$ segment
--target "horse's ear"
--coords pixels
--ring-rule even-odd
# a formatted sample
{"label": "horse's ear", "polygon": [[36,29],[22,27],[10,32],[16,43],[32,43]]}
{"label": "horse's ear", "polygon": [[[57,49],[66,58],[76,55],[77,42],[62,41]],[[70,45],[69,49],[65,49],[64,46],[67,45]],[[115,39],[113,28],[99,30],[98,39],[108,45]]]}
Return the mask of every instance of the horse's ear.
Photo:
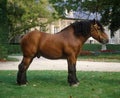
{"label": "horse's ear", "polygon": [[93,24],[95,25],[96,24],[96,20],[94,18],[93,20]]}

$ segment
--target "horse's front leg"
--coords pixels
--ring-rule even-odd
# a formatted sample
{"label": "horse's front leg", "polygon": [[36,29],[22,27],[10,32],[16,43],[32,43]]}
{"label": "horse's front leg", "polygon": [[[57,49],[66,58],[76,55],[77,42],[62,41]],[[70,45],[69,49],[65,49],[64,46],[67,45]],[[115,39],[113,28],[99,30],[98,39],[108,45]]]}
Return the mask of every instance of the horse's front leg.
{"label": "horse's front leg", "polygon": [[19,85],[23,85],[27,83],[27,79],[26,72],[29,66],[32,61],[33,58],[27,57],[23,57],[23,59],[21,63],[19,64],[18,69],[17,78],[17,82]]}
{"label": "horse's front leg", "polygon": [[72,58],[70,58],[66,61],[68,61],[68,82],[70,85],[71,86],[78,86],[79,84],[79,82],[76,75],[76,57],[75,60],[72,56]]}

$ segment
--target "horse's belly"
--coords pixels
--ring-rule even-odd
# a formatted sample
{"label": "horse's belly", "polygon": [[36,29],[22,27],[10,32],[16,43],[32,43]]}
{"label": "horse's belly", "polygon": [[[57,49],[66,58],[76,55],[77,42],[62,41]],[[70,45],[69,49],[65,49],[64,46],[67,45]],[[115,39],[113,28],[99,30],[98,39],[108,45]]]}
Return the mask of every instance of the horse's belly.
{"label": "horse's belly", "polygon": [[62,57],[63,56],[62,51],[63,50],[51,48],[46,48],[40,51],[41,56],[42,56],[49,59],[58,59]]}

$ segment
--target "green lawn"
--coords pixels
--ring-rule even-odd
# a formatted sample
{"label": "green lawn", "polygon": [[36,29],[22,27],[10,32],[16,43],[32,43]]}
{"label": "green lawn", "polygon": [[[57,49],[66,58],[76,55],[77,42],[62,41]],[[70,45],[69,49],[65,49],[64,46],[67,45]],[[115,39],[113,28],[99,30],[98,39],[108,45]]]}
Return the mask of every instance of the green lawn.
{"label": "green lawn", "polygon": [[77,72],[78,77],[80,81],[80,85],[77,87],[70,87],[67,82],[67,71],[28,71],[28,76],[29,84],[26,86],[20,86],[16,85],[16,71],[0,71],[0,98],[70,98],[71,95],[72,97],[73,98],[120,98],[120,72]]}
{"label": "green lawn", "polygon": [[78,60],[90,61],[94,61],[105,62],[120,62],[120,54],[97,54],[99,55],[95,54],[97,55],[86,55],[80,56],[79,55]]}

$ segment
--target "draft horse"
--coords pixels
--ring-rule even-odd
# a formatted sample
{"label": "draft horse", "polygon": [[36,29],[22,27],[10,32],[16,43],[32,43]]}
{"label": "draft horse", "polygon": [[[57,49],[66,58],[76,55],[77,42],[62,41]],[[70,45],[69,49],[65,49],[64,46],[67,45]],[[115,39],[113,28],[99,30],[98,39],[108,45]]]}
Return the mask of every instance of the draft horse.
{"label": "draft horse", "polygon": [[84,21],[75,22],[71,24],[59,32],[55,34],[50,34],[42,32],[41,32],[37,30],[32,31],[23,36],[22,40],[21,38],[21,43],[20,43],[23,54],[23,58],[20,64],[19,63],[17,78],[17,83],[20,85],[26,84],[27,82],[26,72],[30,64],[33,60],[36,57],[40,58],[38,57],[42,56],[49,59],[67,59],[68,67],[68,82],[70,86],[74,86],[79,84],[79,82],[76,75],[76,63],[78,55],[80,54],[81,48],[85,42],[89,37],[92,37],[101,43],[106,44],[108,41],[108,37],[104,30],[103,26],[98,21],[94,20],[82,20]]}

